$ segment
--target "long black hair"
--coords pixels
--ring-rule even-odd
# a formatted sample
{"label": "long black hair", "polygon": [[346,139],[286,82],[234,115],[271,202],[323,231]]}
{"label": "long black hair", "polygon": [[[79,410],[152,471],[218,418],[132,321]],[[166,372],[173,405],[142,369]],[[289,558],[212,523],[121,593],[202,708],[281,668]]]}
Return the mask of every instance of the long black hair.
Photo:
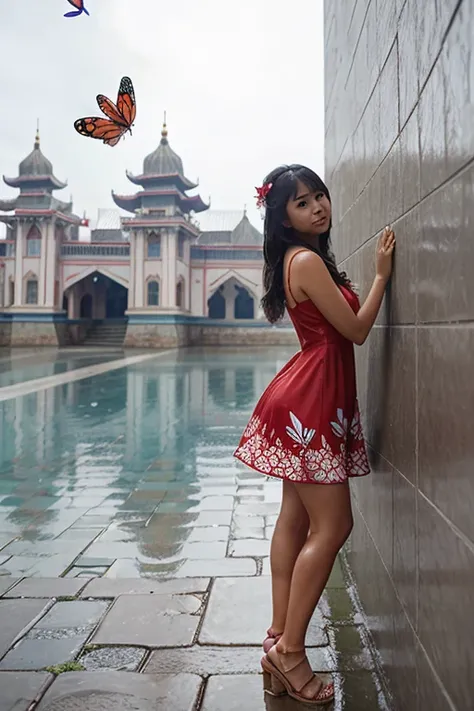
{"label": "long black hair", "polygon": [[297,197],[297,181],[301,182],[312,192],[321,192],[330,200],[329,190],[319,176],[307,167],[298,164],[279,166],[268,174],[264,181],[264,186],[271,182],[272,186],[266,197],[265,204],[266,209],[264,227],[264,264],[263,275],[264,293],[261,304],[266,317],[272,324],[283,317],[286,305],[283,275],[284,256],[289,246],[301,245],[317,253],[323,260],[336,284],[349,286],[350,282],[345,272],[339,272],[331,249],[330,234],[331,224],[326,232],[320,236],[319,248],[312,246],[296,234],[292,227],[287,227],[283,224],[288,220],[286,207],[289,200]]}

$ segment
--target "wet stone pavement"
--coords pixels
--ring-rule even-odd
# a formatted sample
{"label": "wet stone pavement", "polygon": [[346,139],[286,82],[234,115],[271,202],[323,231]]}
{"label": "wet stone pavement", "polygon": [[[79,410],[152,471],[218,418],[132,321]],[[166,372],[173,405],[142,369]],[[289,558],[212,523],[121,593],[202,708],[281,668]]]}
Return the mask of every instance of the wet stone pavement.
{"label": "wet stone pavement", "polygon": [[[280,483],[260,476],[237,463],[231,454],[259,392],[292,353],[276,348],[270,355],[265,351],[168,353],[127,366],[127,355],[113,355],[116,370],[75,379],[75,369],[90,366],[77,357],[74,366],[61,365],[71,381],[33,393],[30,371],[27,394],[5,399],[0,408],[0,711],[84,711],[121,710],[231,711],[235,709],[289,711],[306,707],[287,698],[265,696],[260,672],[261,642],[270,620],[269,544],[279,507]],[[372,711],[388,709],[353,589],[347,585],[343,559],[338,559],[308,633],[309,657],[315,671],[334,676],[337,692],[333,710]],[[117,369],[117,357],[124,358],[123,368]]]}

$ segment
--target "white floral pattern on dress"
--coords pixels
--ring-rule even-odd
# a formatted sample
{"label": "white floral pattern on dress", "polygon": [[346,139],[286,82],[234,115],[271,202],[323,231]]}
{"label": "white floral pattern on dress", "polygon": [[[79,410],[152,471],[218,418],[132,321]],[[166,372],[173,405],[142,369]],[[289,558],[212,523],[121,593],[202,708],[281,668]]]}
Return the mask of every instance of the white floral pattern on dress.
{"label": "white floral pattern on dress", "polygon": [[294,449],[299,445],[300,449],[296,452],[285,446],[278,436],[271,443],[266,434],[267,425],[261,421],[258,415],[253,416],[244,432],[243,442],[237,449],[234,455],[249,466],[265,474],[297,482],[306,482],[310,480],[319,483],[342,483],[349,477],[362,476],[368,474],[370,470],[364,443],[359,411],[357,406],[349,428],[342,409],[337,410],[337,421],[331,422],[331,429],[336,436],[342,439],[338,452],[334,452],[322,433],[320,449],[309,447],[316,433],[315,429],[304,427],[294,413],[288,413],[293,427],[287,426],[286,433],[295,442]]}

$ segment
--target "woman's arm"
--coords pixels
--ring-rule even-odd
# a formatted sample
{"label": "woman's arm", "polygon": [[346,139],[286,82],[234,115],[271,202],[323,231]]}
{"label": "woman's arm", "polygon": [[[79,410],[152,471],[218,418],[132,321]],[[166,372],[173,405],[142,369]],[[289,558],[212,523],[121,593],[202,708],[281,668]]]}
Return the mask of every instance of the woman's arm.
{"label": "woman's arm", "polygon": [[306,294],[325,317],[336,329],[343,336],[357,345],[362,345],[366,339],[375,321],[381,305],[386,286],[392,270],[392,259],[395,240],[393,232],[386,228],[377,243],[376,256],[376,273],[372,286],[364,303],[356,315],[333,280],[322,259],[316,254],[308,250],[296,255],[294,261],[294,275],[302,291]]}

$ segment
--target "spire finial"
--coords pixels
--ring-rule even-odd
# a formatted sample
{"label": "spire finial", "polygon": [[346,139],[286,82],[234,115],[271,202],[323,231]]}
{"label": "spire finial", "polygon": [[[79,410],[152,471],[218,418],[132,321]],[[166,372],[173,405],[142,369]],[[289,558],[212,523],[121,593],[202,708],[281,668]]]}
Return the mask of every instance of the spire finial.
{"label": "spire finial", "polygon": [[168,134],[166,118],[166,111],[164,111],[164,117],[162,130],[161,134],[163,139],[166,139]]}
{"label": "spire finial", "polygon": [[39,123],[39,117],[37,120],[37,127],[36,131],[35,142],[34,147],[38,149],[40,146],[40,142]]}
{"label": "spire finial", "polygon": [[247,206],[248,205],[244,204],[243,212],[243,216],[246,217],[247,217]]}

